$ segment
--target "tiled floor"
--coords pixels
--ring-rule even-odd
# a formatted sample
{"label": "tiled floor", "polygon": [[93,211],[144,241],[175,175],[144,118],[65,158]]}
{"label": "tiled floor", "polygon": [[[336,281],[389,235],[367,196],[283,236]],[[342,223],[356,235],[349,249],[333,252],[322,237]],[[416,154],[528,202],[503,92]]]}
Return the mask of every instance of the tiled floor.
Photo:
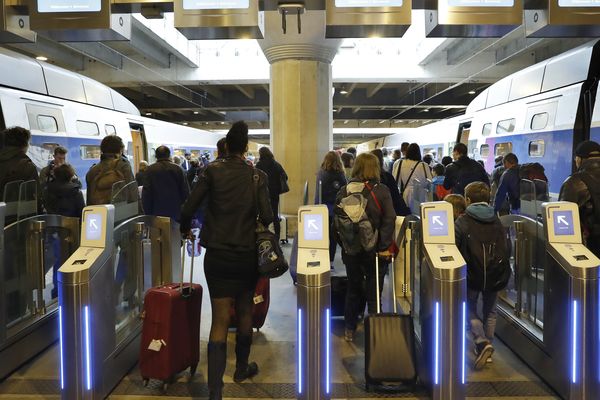
{"label": "tiled floor", "polygon": [[[234,368],[234,358],[229,358],[225,378],[225,397],[238,399],[271,398],[295,398],[295,320],[296,290],[287,274],[272,281],[270,310],[264,328],[255,333],[252,357],[259,365],[261,371],[250,383],[234,384],[231,378]],[[473,399],[555,399],[554,394],[540,381],[538,377],[501,343],[497,341],[494,362],[478,373],[469,368],[467,396]],[[368,394],[364,389],[364,362],[363,331],[361,326],[353,343],[343,341],[343,320],[335,320],[332,326],[333,336],[333,397],[358,399],[377,398],[393,398],[414,399],[429,398],[424,388],[418,388],[413,392],[383,391]],[[157,381],[144,388],[136,366],[115,389],[109,399],[129,400],[158,398],[165,399],[201,399],[206,397],[206,343],[210,327],[210,305],[207,292],[205,292],[201,320],[201,359],[197,375],[190,381],[188,373],[184,373],[163,394]],[[58,368],[58,348],[54,345],[34,360],[21,368],[0,385],[0,399],[59,399]],[[200,261],[196,263],[197,268],[194,272],[194,280],[205,285]],[[234,348],[234,332],[229,335],[228,352],[232,356]],[[336,268],[343,268],[341,260],[336,260]],[[290,251],[289,244],[284,250]]]}

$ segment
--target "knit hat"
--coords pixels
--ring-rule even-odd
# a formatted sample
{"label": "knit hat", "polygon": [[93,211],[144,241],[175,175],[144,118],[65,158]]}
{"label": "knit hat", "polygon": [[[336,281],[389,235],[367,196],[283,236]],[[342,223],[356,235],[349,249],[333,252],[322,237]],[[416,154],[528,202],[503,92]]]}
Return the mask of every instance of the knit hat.
{"label": "knit hat", "polygon": [[594,141],[583,141],[577,146],[575,151],[575,155],[582,158],[596,157],[600,157],[600,144]]}

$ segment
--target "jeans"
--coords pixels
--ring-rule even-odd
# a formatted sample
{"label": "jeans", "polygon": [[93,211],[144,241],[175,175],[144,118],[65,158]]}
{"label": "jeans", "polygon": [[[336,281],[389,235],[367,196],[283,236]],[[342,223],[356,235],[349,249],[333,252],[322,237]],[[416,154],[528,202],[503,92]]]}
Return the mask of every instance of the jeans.
{"label": "jeans", "polygon": [[[364,299],[366,296],[369,314],[375,314],[377,310],[375,266],[375,252],[363,252],[356,255],[348,255],[342,250],[342,258],[345,265],[348,279],[348,283],[346,295],[345,312],[344,311],[346,329],[356,330],[361,306],[364,307]],[[387,271],[388,263],[380,261],[379,276],[379,289],[380,298],[383,287],[384,278]]]}
{"label": "jeans", "polygon": [[[474,343],[477,344],[484,342],[492,343],[493,342],[497,316],[496,306],[497,300],[497,292],[481,292],[477,290],[467,289],[467,296],[468,312],[471,332],[473,336]],[[482,313],[482,318],[479,317],[477,310],[479,295],[481,294],[483,304]]]}

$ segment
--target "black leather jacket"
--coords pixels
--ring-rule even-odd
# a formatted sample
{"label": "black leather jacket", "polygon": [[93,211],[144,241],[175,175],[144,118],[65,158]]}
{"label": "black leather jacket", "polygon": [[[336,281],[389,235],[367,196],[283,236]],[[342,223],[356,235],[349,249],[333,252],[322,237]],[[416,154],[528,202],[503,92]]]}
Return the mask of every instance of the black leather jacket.
{"label": "black leather jacket", "polygon": [[[191,220],[202,203],[206,200],[206,206],[205,217],[200,236],[200,242],[205,247],[225,250],[240,251],[251,251],[255,249],[255,235],[257,212],[261,222],[266,226],[272,222],[274,218],[270,203],[267,182],[267,177],[265,173],[246,164],[244,160],[236,156],[229,156],[210,163],[201,174],[196,186],[182,207],[181,214],[181,231],[185,233],[190,230]],[[254,189],[253,176],[255,171],[259,178],[258,182],[257,205],[254,199]]]}
{"label": "black leather jacket", "polygon": [[584,232],[584,240],[586,237],[590,228],[594,223],[593,214],[593,205],[591,196],[588,188],[581,178],[582,171],[587,173],[600,184],[600,156],[583,160],[579,170],[566,179],[561,188],[559,198],[560,201],[570,201],[578,204],[582,228]]}

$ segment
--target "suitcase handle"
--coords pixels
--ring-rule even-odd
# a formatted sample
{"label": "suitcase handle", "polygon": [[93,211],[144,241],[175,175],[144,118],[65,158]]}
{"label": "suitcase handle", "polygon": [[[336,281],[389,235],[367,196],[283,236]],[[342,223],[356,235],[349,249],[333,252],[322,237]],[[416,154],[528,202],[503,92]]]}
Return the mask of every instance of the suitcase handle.
{"label": "suitcase handle", "polygon": [[189,285],[185,291],[184,288],[184,277],[185,257],[187,250],[187,246],[188,242],[191,242],[192,250],[194,250],[195,238],[193,241],[187,238],[182,243],[181,268],[181,279],[179,287],[179,290],[182,296],[182,297],[186,298],[190,297],[193,290],[193,279],[194,261],[195,257],[191,255],[191,263],[190,274]]}
{"label": "suitcase handle", "polygon": [[[376,292],[377,314],[381,313],[381,304],[379,286],[379,257],[376,252],[375,257],[375,270],[376,288]],[[392,286],[392,292],[393,312],[397,313],[396,295],[394,273],[394,266],[395,258],[392,254],[391,262],[390,283]]]}

